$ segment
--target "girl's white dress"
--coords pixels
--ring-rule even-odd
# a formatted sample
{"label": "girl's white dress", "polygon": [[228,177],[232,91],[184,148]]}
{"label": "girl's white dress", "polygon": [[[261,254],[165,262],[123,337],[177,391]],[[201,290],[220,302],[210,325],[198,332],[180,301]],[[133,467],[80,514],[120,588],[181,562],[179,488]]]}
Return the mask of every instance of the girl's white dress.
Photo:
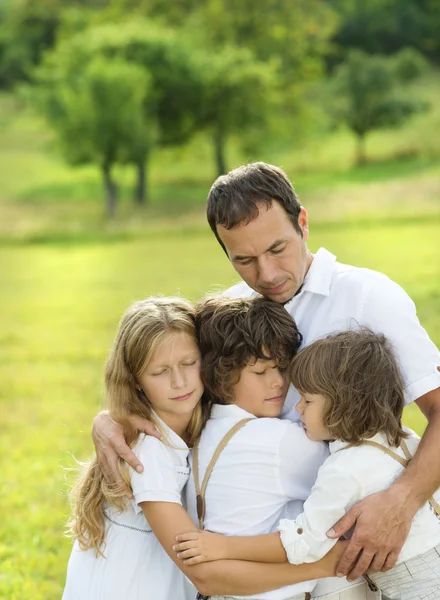
{"label": "girl's white dress", "polygon": [[164,442],[149,436],[141,435],[133,450],[144,466],[144,471],[141,475],[130,469],[134,498],[122,513],[110,506],[106,506],[106,534],[105,559],[101,556],[96,557],[93,550],[81,551],[76,541],[69,560],[63,600],[194,600],[196,593],[195,589],[168,556],[154,535],[138,504],[144,501],[158,501],[182,504],[182,490],[188,479],[190,470],[188,464],[189,449],[179,436],[161,422],[164,433]]}

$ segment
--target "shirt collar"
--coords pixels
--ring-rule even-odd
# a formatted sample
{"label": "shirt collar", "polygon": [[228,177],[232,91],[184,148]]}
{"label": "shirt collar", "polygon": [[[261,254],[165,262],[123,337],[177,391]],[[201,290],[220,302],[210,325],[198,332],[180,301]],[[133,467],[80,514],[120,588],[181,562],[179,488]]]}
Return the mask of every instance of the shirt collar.
{"label": "shirt collar", "polygon": [[248,412],[235,404],[222,405],[220,404],[215,404],[212,406],[210,418],[215,419],[226,418],[230,418],[232,417],[238,420],[246,418],[257,418],[256,416]]}
{"label": "shirt collar", "polygon": [[302,291],[306,291],[321,295],[328,296],[330,292],[330,287],[336,260],[336,256],[331,253],[324,248],[320,248],[316,253],[304,280]]}
{"label": "shirt collar", "polygon": [[[340,440],[336,440],[329,443],[329,450],[331,454],[343,449],[349,445],[348,443]],[[388,448],[390,446],[384,433],[379,432],[374,436],[365,441],[370,441],[375,442],[384,446]]]}
{"label": "shirt collar", "polygon": [[164,436],[170,444],[172,446],[177,449],[182,450],[189,450],[187,445],[182,438],[181,438],[159,417],[155,411],[153,411],[154,417],[157,421],[164,434]]}

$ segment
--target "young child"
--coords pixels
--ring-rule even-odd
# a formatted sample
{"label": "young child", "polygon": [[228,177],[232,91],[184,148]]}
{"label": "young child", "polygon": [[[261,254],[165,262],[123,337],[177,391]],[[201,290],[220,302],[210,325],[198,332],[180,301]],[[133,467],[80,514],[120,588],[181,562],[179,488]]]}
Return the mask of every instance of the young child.
{"label": "young child", "polygon": [[[297,407],[308,438],[312,440],[330,440],[330,455],[320,469],[316,482],[301,514],[293,520],[281,519],[278,534],[249,538],[225,538],[221,540],[205,534],[188,536],[193,538],[191,555],[206,560],[229,557],[253,560],[282,560],[285,552],[290,563],[297,564],[319,560],[335,543],[325,533],[356,503],[367,496],[386,489],[402,472],[407,462],[416,451],[419,440],[415,434],[401,428],[401,417],[404,406],[403,383],[393,351],[384,336],[363,329],[339,333],[317,341],[303,349],[294,360],[291,373],[292,381],[302,396]],[[406,600],[438,600],[440,596],[440,491],[416,513],[407,539],[398,558],[396,566],[389,571],[372,574],[368,577],[380,589],[383,598]]]}
{"label": "young child", "polygon": [[[212,395],[213,405],[210,417],[194,449],[192,459],[192,475],[187,484],[187,505],[189,513],[200,527],[226,535],[254,535],[275,531],[281,517],[291,515],[296,517],[310,492],[318,471],[328,452],[325,444],[308,440],[300,425],[279,418],[288,388],[287,369],[302,340],[294,321],[280,304],[260,298],[252,300],[215,298],[203,303],[197,308],[197,327],[202,359],[202,374],[206,389]],[[276,588],[266,593],[256,594],[251,598],[278,600],[308,597],[316,582],[310,581],[284,588],[280,579]],[[185,560],[185,545],[178,555]],[[234,593],[227,597],[242,598],[241,594]],[[200,511],[196,515],[196,504]]]}
{"label": "young child", "polygon": [[[175,298],[150,298],[133,304],[122,317],[116,339],[106,364],[105,384],[108,407],[113,418],[123,424],[127,438],[146,467],[141,475],[121,465],[122,471],[133,489],[134,501],[127,502],[125,490],[115,489],[107,484],[95,457],[77,486],[71,529],[76,539],[69,562],[63,600],[140,599],[168,600],[194,598],[194,589],[187,593],[184,575],[166,554],[147,519],[162,506],[165,510],[181,503],[181,493],[190,473],[187,460],[190,447],[200,432],[205,419],[201,401],[203,386],[200,375],[200,354],[195,336],[194,310],[188,302]],[[145,417],[154,423],[162,435],[162,441],[133,431],[128,418],[130,414]]]}
{"label": "young child", "polygon": [[[208,565],[184,566],[172,550],[176,535],[186,531],[195,531],[194,525],[183,507],[181,494],[189,475],[188,455],[190,447],[200,432],[209,412],[210,404],[202,398],[203,388],[200,371],[200,352],[197,344],[194,309],[187,301],[174,298],[150,298],[133,304],[122,318],[116,338],[106,366],[105,381],[106,393],[111,416],[123,425],[127,439],[144,465],[144,473],[138,474],[121,463],[121,471],[132,488],[134,500],[126,500],[126,489],[116,489],[107,483],[95,457],[78,484],[71,528],[76,540],[69,562],[63,600],[193,600],[197,590],[185,579],[184,573],[203,593],[256,592],[321,576],[331,575],[336,567],[340,552],[315,565],[297,567],[290,565],[263,565],[246,561],[219,561]],[[132,415],[145,417],[154,423],[162,435],[162,439],[140,435],[133,428],[129,420]]]}

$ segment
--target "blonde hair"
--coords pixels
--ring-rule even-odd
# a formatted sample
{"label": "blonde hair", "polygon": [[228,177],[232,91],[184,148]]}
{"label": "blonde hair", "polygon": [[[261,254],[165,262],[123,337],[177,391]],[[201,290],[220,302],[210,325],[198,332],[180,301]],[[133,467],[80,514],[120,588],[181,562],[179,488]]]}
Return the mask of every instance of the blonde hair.
{"label": "blonde hair", "polygon": [[[110,416],[123,426],[125,437],[128,445],[133,446],[139,436],[127,417],[136,415],[152,422],[160,429],[160,425],[155,418],[152,406],[143,393],[139,391],[138,379],[146,367],[153,354],[167,336],[173,333],[181,333],[196,340],[195,323],[195,311],[190,303],[180,298],[166,298],[153,297],[133,303],[121,319],[115,341],[108,357],[105,369],[105,390]],[[75,535],[82,550],[94,549],[96,556],[102,553],[105,535],[105,523],[104,506],[107,501],[122,511],[126,505],[126,488],[107,482],[95,456],[86,466],[86,470],[80,478],[72,493],[73,503],[73,512],[69,524],[69,533]],[[197,439],[209,415],[209,406],[201,401],[195,408],[187,429],[190,446]],[[120,459],[119,467],[125,483],[129,484],[129,473],[124,461]]]}
{"label": "blonde hair", "polygon": [[392,446],[398,446],[403,438],[408,437],[401,425],[401,419],[404,406],[404,385],[401,373],[391,345],[383,334],[377,334],[363,326],[359,331],[343,331],[318,340],[302,349],[292,361],[291,374],[292,383],[300,393],[321,394],[325,399],[323,423],[333,438],[346,442],[354,446],[380,432],[385,433],[388,443]]}

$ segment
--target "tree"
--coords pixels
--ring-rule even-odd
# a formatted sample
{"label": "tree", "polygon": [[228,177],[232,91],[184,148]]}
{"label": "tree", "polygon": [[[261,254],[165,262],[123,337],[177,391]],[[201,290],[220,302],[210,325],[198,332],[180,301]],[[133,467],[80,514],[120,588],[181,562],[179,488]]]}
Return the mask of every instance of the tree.
{"label": "tree", "polygon": [[384,127],[397,126],[414,113],[424,108],[423,103],[410,98],[408,94],[403,92],[403,84],[419,76],[424,64],[423,59],[414,51],[407,50],[390,57],[375,55],[370,56],[360,50],[352,50],[348,55],[346,62],[340,65],[336,72],[335,83],[333,93],[337,103],[335,110],[336,117],[347,125],[357,137],[357,164],[365,163],[365,138],[370,131]]}
{"label": "tree", "polygon": [[[116,60],[132,66],[147,75],[150,83],[148,93],[143,99],[142,104],[144,119],[144,126],[139,128],[139,132],[154,131],[154,136],[148,137],[148,143],[143,144],[139,136],[131,138],[131,152],[126,151],[127,161],[135,165],[137,176],[134,196],[137,203],[144,203],[148,196],[148,160],[154,147],[158,145],[173,145],[185,142],[200,124],[202,93],[199,69],[189,48],[172,32],[139,19],[115,24],[104,24],[92,27],[60,43],[47,58],[43,68],[37,73],[37,82],[44,83],[53,80],[70,81],[75,82],[81,80],[84,65],[100,57],[110,66]],[[101,102],[112,104],[111,92],[109,98],[103,98]]]}
{"label": "tree", "polygon": [[266,65],[255,60],[249,51],[232,47],[226,47],[220,52],[204,56],[204,67],[202,67],[204,87],[204,96],[203,118],[206,127],[212,136],[217,174],[222,175],[227,171],[226,158],[226,147],[227,139],[233,134],[240,134],[245,135],[249,128],[256,125],[262,130],[271,105],[270,91],[274,81],[271,69]]}
{"label": "tree", "polygon": [[115,213],[117,204],[117,187],[112,174],[112,169],[116,163],[125,163],[137,160],[146,155],[155,138],[155,125],[154,120],[149,124],[145,117],[145,106],[149,99],[150,83],[147,73],[138,66],[121,61],[109,61],[99,56],[86,65],[80,77],[66,77],[47,83],[40,96],[40,100],[50,123],[55,129],[66,159],[73,165],[89,163],[100,165],[106,196],[107,215],[112,217]]}

